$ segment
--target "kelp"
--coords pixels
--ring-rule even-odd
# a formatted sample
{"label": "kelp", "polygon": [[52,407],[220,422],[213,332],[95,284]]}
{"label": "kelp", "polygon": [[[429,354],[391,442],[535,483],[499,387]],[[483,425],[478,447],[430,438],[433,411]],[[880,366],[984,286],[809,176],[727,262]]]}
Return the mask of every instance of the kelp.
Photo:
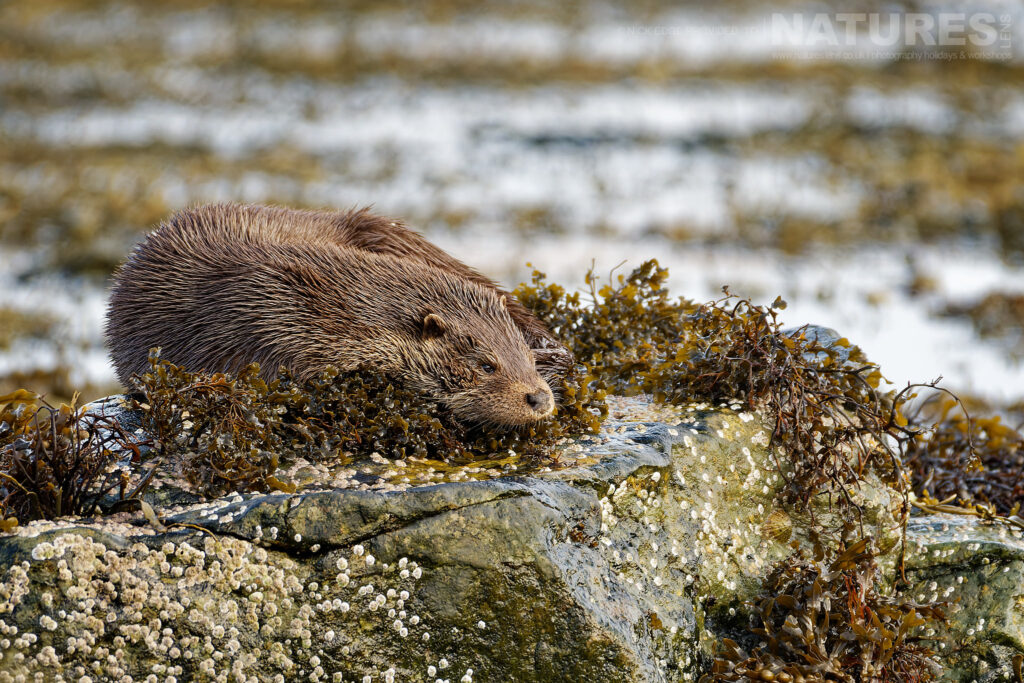
{"label": "kelp", "polygon": [[[826,493],[842,513],[860,511],[850,491],[868,471],[876,473],[902,497],[904,521],[909,514],[910,486],[901,461],[908,448],[928,431],[926,424],[909,421],[906,405],[916,397],[913,385],[900,391],[883,389],[881,371],[847,340],[817,328],[782,329],[777,314],[786,304],[780,299],[765,307],[732,295],[701,305],[668,297],[664,282],[669,273],[652,261],[598,289],[592,271],[587,277],[591,300],[546,282],[541,272],[515,294],[556,332],[600,380],[619,393],[649,392],[656,400],[675,402],[743,402],[772,421],[772,444],[778,472],[787,482],[780,503],[804,506],[817,494]],[[868,538],[857,539],[864,531],[847,522],[842,529],[813,528],[812,537],[832,536],[830,543],[815,542],[815,558],[806,560],[799,548],[769,576],[754,607],[755,623],[746,635],[753,648],[750,653],[727,638],[704,681],[778,681],[785,683],[828,681],[933,681],[938,670],[932,651],[920,640],[921,627],[944,619],[939,605],[918,605],[886,594]],[[840,514],[843,519],[860,519],[860,514]]]}
{"label": "kelp", "polygon": [[724,638],[711,672],[701,678],[701,683],[732,681],[774,681],[780,683],[824,683],[828,681],[884,683],[908,683],[934,680],[940,670],[928,641],[920,635],[922,626],[945,620],[939,604],[919,604],[906,598],[881,594],[876,586],[880,574],[866,538],[849,545],[829,560],[822,554],[807,559],[799,551],[776,567],[766,580],[752,612],[750,633],[758,643],[749,651],[732,639]]}
{"label": "kelp", "polygon": [[138,497],[141,490],[127,490],[127,472],[111,466],[116,458],[139,459],[139,450],[121,425],[112,418],[89,414],[76,405],[76,401],[56,407],[32,392],[21,390],[0,397],[0,528],[8,530],[20,523],[37,519],[52,519],[63,516],[92,514],[105,496],[112,493],[118,502]]}
{"label": "kelp", "polygon": [[52,315],[33,313],[5,306],[0,306],[0,350],[7,351],[15,340],[28,339],[42,339],[53,334],[57,322]]}
{"label": "kelp", "polygon": [[607,411],[601,390],[591,390],[572,372],[563,389],[563,402],[553,419],[506,433],[470,429],[453,420],[443,407],[424,395],[404,387],[398,379],[366,369],[343,373],[331,367],[312,380],[299,382],[283,369],[269,385],[260,378],[258,364],[250,365],[235,376],[219,373],[194,373],[164,361],[154,352],[150,358],[151,369],[136,380],[136,405],[142,415],[142,426],[159,456],[173,462],[197,490],[210,497],[234,490],[290,489],[290,485],[274,476],[283,457],[301,457],[320,462],[341,457],[360,459],[376,454],[395,459],[413,457],[457,461],[467,460],[497,452],[514,451],[526,458],[542,456],[552,444],[566,436],[596,430]]}
{"label": "kelp", "polygon": [[898,465],[901,448],[917,433],[900,411],[910,393],[880,390],[881,372],[845,339],[822,338],[815,329],[783,330],[777,318],[783,300],[764,307],[732,295],[704,304],[669,297],[665,284],[669,272],[652,260],[603,284],[591,270],[585,277],[587,293],[571,292],[537,274],[514,292],[575,354],[579,362],[562,386],[563,401],[554,419],[505,433],[469,429],[451,419],[439,405],[402,387],[399,378],[379,376],[367,369],[343,374],[329,369],[311,382],[299,383],[285,373],[268,385],[251,366],[234,377],[220,373],[193,373],[153,359],[151,370],[136,381],[146,430],[161,455],[183,461],[182,470],[200,490],[212,495],[228,490],[269,487],[282,455],[294,454],[317,460],[343,453],[357,458],[376,453],[395,458],[414,456],[460,460],[511,450],[527,456],[544,457],[555,442],[574,434],[597,431],[607,411],[602,398],[609,392],[652,395],[655,400],[673,402],[743,402],[773,419],[772,442],[787,458],[788,498],[802,504],[822,490],[843,491],[865,471],[874,470],[902,493],[907,490]]}
{"label": "kelp", "polygon": [[924,504],[947,505],[954,502],[962,507],[984,506],[991,514],[1007,517],[1018,516],[1024,495],[1024,438],[1018,429],[1003,421],[1003,417],[988,406],[979,405],[973,417],[966,411],[960,401],[947,395],[936,395],[923,402],[918,411],[918,420],[934,423],[934,428],[917,436],[907,445],[906,466],[912,477],[913,488]]}
{"label": "kelp", "polygon": [[829,487],[841,494],[866,471],[875,471],[905,496],[909,491],[899,465],[901,448],[918,432],[904,417],[902,408],[914,395],[909,391],[883,390],[881,370],[866,359],[861,350],[844,338],[830,338],[812,327],[785,331],[776,317],[786,304],[780,297],[767,307],[730,294],[701,306],[685,299],[670,299],[664,284],[669,272],[652,260],[598,288],[593,272],[588,272],[589,299],[546,281],[543,273],[535,272],[531,283],[514,291],[521,301],[552,328],[596,378],[611,390],[621,394],[649,393],[657,400],[675,403],[742,401],[773,419],[772,443],[785,455],[791,467],[779,469],[787,479],[789,498],[802,504]]}

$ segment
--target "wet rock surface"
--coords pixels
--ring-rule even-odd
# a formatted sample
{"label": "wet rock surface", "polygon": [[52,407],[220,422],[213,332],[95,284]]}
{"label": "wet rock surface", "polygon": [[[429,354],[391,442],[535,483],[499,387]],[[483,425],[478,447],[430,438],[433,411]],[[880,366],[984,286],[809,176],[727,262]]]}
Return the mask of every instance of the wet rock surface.
{"label": "wet rock surface", "polygon": [[914,585],[910,593],[917,601],[933,599],[950,601],[947,611],[950,622],[939,648],[945,657],[946,671],[944,679],[954,681],[1018,681],[1013,669],[1013,657],[1024,650],[1024,542],[1020,531],[1004,525],[979,523],[975,519],[949,515],[930,515],[911,519],[907,536],[911,541],[907,565],[907,577]]}
{"label": "wet rock surface", "polygon": [[[781,482],[761,418],[739,406],[668,408],[618,398],[603,434],[566,444],[555,462],[526,472],[505,461],[449,467],[387,461],[343,464],[323,472],[311,467],[310,484],[295,494],[237,494],[209,502],[171,505],[170,484],[153,492],[159,523],[136,511],[93,520],[34,523],[0,539],[0,680],[160,680],[379,680],[446,681],[537,680],[646,681],[695,680],[705,670],[721,629],[737,624],[771,564],[789,554],[791,542],[806,543],[806,520],[772,505]],[[1010,532],[931,517],[911,520],[907,573],[918,590],[963,603],[952,616],[957,640],[976,648],[949,654],[951,680],[992,680],[1024,646],[1020,572],[1024,564],[1024,542]],[[855,492],[865,511],[864,524],[891,563],[899,546],[899,502],[882,483],[868,480]],[[834,524],[826,500],[814,500],[810,512],[819,524]]]}

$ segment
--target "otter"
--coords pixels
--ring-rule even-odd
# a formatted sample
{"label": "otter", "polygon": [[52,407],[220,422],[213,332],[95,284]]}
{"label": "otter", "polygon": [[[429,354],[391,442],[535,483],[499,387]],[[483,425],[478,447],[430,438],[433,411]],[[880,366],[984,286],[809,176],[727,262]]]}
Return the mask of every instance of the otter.
{"label": "otter", "polygon": [[347,211],[302,211],[280,208],[230,204],[193,208],[176,213],[140,243],[114,276],[105,332],[118,377],[124,383],[148,368],[148,349],[161,346],[162,358],[194,370],[236,372],[252,362],[260,363],[262,376],[270,380],[282,366],[301,380],[314,376],[331,364],[345,371],[371,367],[397,376],[410,387],[428,393],[463,423],[508,428],[531,424],[553,413],[555,399],[550,385],[560,386],[574,359],[538,319],[492,281],[444,252],[398,221],[374,215],[366,209]]}

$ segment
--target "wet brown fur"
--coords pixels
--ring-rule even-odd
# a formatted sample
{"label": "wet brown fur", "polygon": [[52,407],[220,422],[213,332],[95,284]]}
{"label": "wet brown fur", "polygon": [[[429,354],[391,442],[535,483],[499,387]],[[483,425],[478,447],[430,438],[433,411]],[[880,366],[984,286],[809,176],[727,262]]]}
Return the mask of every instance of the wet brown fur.
{"label": "wet brown fur", "polygon": [[573,358],[529,312],[492,282],[398,223],[365,211],[316,212],[254,206],[216,205],[180,211],[144,240],[115,275],[105,333],[120,380],[127,384],[132,374],[146,370],[149,348],[161,346],[163,358],[194,370],[235,371],[256,360],[268,379],[282,365],[301,378],[313,376],[330,363],[346,370],[367,366],[391,372],[443,402],[462,421],[506,427],[526,424],[550,414],[554,402],[547,382],[561,379]]}

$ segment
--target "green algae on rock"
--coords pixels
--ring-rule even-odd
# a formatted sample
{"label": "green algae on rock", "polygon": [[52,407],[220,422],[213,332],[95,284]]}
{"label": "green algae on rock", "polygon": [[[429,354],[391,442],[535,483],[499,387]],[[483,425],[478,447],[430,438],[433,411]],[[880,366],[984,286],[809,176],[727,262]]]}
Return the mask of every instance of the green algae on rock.
{"label": "green algae on rock", "polygon": [[[595,489],[625,482],[635,472],[643,478],[669,464],[673,437],[651,425],[637,442],[615,430],[596,448],[601,462],[546,474],[415,487],[405,491],[340,489],[298,494],[238,495],[165,512],[165,523],[183,525],[159,534],[125,515],[99,522],[71,521],[35,523],[0,541],[0,556],[7,567],[0,590],[9,592],[12,611],[1,616],[5,632],[16,626],[21,635],[0,658],[0,676],[41,673],[51,679],[145,677],[152,672],[182,680],[224,680],[237,673],[272,681],[277,676],[330,680],[370,677],[374,680],[491,680],[499,676],[525,679],[664,680],[659,667],[675,666],[669,630],[678,642],[694,633],[694,615],[675,593],[651,600],[636,583],[619,586],[608,565],[615,543],[600,543],[601,510]],[[632,619],[659,612],[657,631],[635,632]],[[602,590],[606,576],[614,583]]]}
{"label": "green algae on rock", "polygon": [[[99,657],[102,675],[147,673],[156,664],[180,680],[228,674],[242,654],[247,675],[310,675],[322,667],[321,681],[335,674],[423,680],[450,675],[488,680],[501,676],[522,679],[666,680],[680,676],[691,679],[713,643],[699,631],[693,599],[702,586],[736,581],[745,573],[727,560],[724,546],[711,535],[719,526],[718,499],[707,499],[698,474],[685,494],[671,481],[678,467],[689,467],[693,449],[714,441],[719,430],[745,444],[715,457],[709,468],[740,491],[750,465],[732,463],[743,446],[764,466],[765,452],[753,440],[760,424],[726,412],[707,411],[671,424],[610,422],[606,441],[566,456],[595,462],[523,476],[415,487],[405,491],[340,489],[291,495],[234,496],[166,514],[165,523],[203,526],[213,537],[186,527],[162,534],[116,521],[32,525],[0,541],[9,569],[3,585],[19,608],[4,617],[5,625],[38,635],[38,642],[18,641],[17,653],[0,660],[0,671],[88,674],[100,650],[113,655],[113,664]],[[46,648],[55,634],[83,642],[55,664]],[[57,571],[56,589],[38,603],[31,587]],[[757,548],[761,543],[745,515],[736,531]],[[234,618],[231,628],[218,617],[226,608]],[[670,519],[685,517],[686,528],[676,529]],[[89,641],[90,624],[105,627]],[[81,620],[58,618],[61,608]],[[694,432],[707,435],[686,447]],[[637,414],[637,407],[625,405],[620,412]],[[30,608],[44,611],[25,621]],[[704,656],[692,648],[703,641]]]}

